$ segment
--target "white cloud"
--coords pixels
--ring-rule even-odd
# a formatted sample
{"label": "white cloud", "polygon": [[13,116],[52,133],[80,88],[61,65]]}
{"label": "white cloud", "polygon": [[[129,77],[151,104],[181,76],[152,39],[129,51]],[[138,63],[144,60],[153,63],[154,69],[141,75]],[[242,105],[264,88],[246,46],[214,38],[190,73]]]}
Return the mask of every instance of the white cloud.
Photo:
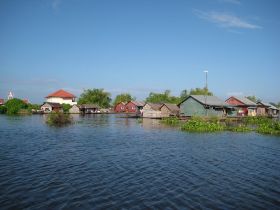
{"label": "white cloud", "polygon": [[194,10],[195,15],[200,18],[211,22],[216,24],[219,26],[227,28],[234,28],[253,29],[259,29],[263,27],[247,22],[249,21],[242,20],[241,18],[240,18],[234,15],[228,13],[222,12],[213,12],[215,11],[209,12],[205,12],[198,10]]}
{"label": "white cloud", "polygon": [[218,0],[223,3],[228,3],[240,5],[242,3],[238,0]]}

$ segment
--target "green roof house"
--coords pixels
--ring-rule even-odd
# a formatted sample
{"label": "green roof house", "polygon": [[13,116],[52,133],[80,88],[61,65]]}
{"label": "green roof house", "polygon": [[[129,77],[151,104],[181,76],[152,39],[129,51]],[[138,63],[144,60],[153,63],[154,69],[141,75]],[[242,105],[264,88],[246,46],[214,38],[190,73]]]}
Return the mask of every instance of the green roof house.
{"label": "green roof house", "polygon": [[229,107],[229,104],[226,103],[215,96],[194,95],[190,95],[178,105],[180,108],[180,115],[183,116],[224,116],[226,115],[226,111]]}

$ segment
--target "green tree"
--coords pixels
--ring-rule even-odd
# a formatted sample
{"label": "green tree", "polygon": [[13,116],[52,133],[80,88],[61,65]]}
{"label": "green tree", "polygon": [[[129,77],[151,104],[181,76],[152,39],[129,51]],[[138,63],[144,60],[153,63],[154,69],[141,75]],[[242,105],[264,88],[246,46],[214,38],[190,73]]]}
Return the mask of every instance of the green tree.
{"label": "green tree", "polygon": [[69,111],[69,110],[71,107],[71,105],[69,104],[62,104],[62,108],[64,113],[70,112]]}
{"label": "green tree", "polygon": [[0,106],[0,114],[5,114],[7,111],[7,109],[5,105],[1,105],[3,106]]}
{"label": "green tree", "polygon": [[127,102],[133,100],[135,100],[134,96],[133,98],[129,93],[124,93],[117,95],[113,103],[113,105],[115,105],[121,102]]}
{"label": "green tree", "polygon": [[196,89],[191,89],[189,95],[207,95],[211,96],[214,94],[211,92],[206,88],[194,88]]}
{"label": "green tree", "polygon": [[86,89],[88,90],[84,90],[84,91],[81,95],[78,101],[78,104],[94,104],[99,106],[102,108],[107,108],[110,106],[111,98],[110,99],[111,94],[107,92],[104,91],[104,89]]}
{"label": "green tree", "polygon": [[189,90],[185,89],[181,91],[180,98],[182,100],[186,99],[189,95],[188,91]]}
{"label": "green tree", "polygon": [[157,103],[174,103],[176,104],[180,102],[180,98],[175,96],[171,96],[170,93],[171,93],[170,90],[167,90],[163,93],[157,93],[151,92],[147,98],[146,97],[146,102]]}
{"label": "green tree", "polygon": [[13,99],[9,100],[5,103],[5,107],[7,108],[7,112],[6,113],[10,115],[13,115],[18,114],[21,109],[27,109],[28,107],[29,106],[20,99],[16,98]]}

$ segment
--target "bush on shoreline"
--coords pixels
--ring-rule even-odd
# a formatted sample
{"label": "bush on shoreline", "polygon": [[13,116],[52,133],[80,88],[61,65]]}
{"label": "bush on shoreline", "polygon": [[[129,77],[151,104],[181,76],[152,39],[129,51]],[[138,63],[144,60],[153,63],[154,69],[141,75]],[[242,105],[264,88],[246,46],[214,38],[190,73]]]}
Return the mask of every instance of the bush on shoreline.
{"label": "bush on shoreline", "polygon": [[71,124],[72,122],[72,116],[71,118],[70,114],[66,114],[62,112],[50,112],[52,113],[48,114],[47,121],[46,121],[48,125],[53,126],[57,126],[59,127]]}
{"label": "bush on shoreline", "polygon": [[207,121],[201,118],[195,117],[192,118],[182,125],[181,130],[185,131],[196,132],[213,132],[224,131],[226,127],[219,122],[213,122]]}

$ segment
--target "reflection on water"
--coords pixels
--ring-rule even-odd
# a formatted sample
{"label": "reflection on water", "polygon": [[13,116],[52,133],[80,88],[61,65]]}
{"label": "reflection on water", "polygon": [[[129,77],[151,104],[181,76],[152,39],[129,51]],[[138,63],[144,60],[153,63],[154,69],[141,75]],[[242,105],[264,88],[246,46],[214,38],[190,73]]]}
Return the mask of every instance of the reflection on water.
{"label": "reflection on water", "polygon": [[1,209],[207,209],[279,209],[280,203],[280,181],[279,177],[280,165],[280,137],[265,136],[254,133],[239,134],[235,133],[200,134],[181,132],[175,128],[166,127],[157,120],[145,119],[141,122],[137,119],[129,118],[123,118],[119,115],[73,115],[74,124],[60,128],[50,127],[45,124],[43,116],[11,117],[0,115],[0,203]]}

